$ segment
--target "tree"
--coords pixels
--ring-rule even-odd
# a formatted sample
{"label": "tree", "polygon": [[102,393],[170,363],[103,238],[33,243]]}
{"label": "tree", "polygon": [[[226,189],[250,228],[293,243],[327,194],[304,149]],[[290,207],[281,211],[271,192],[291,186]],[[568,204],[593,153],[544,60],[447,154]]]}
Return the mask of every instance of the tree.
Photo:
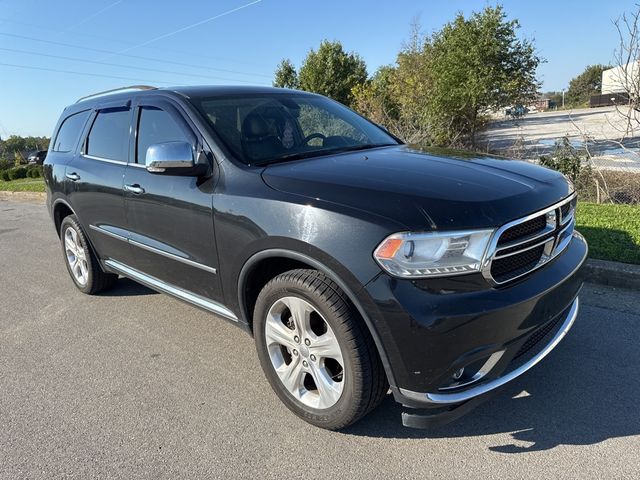
{"label": "tree", "polygon": [[517,31],[520,23],[516,20],[507,20],[502,6],[487,7],[480,13],[474,12],[469,19],[460,14],[429,39],[423,50],[426,55],[430,80],[427,113],[433,142],[440,145],[475,144],[477,135],[487,122],[487,113],[511,105],[525,104],[534,99],[540,85],[535,76],[536,70],[542,59],[537,55],[532,41],[518,38]]}
{"label": "tree", "polygon": [[48,149],[50,139],[46,137],[24,137],[13,135],[0,142],[0,157],[8,159],[14,160],[16,164],[22,163],[26,163],[27,157],[30,152],[38,150],[44,150]]}
{"label": "tree", "polygon": [[542,60],[536,53],[532,41],[517,38],[518,20],[507,20],[502,7],[488,7],[479,13],[474,13],[467,19],[461,14],[431,36],[422,35],[418,26],[413,24],[410,39],[399,52],[395,65],[378,74],[363,86],[354,89],[355,107],[375,120],[389,126],[392,132],[409,143],[429,143],[440,146],[474,146],[478,134],[487,122],[489,113],[507,106],[525,104],[535,98],[539,85],[535,75],[538,66]]}
{"label": "tree", "polygon": [[[300,68],[296,83],[297,87],[304,90],[322,94],[347,105],[351,105],[353,98],[352,89],[367,80],[366,64],[358,54],[345,52],[340,41],[331,42],[324,39],[317,51],[312,49],[307,55]],[[277,70],[274,85],[284,85],[284,81],[291,82],[294,77],[295,69],[289,60],[283,60]]]}
{"label": "tree", "polygon": [[367,117],[375,122],[388,128],[397,129],[397,124],[400,114],[398,104],[394,94],[391,89],[395,81],[395,75],[396,69],[392,66],[384,66],[379,68],[371,78],[365,82],[357,85],[352,89],[353,101],[353,107]]}
{"label": "tree", "polygon": [[628,98],[627,106],[617,106],[617,112],[625,121],[624,131],[621,132],[623,139],[635,137],[640,129],[640,13],[640,4],[637,4],[635,10],[624,14],[614,22],[619,36],[619,43],[615,53],[616,69],[613,80],[619,85]]}
{"label": "tree", "polygon": [[549,91],[544,94],[545,97],[549,99],[551,103],[557,107],[561,107],[562,105],[562,99],[563,95],[561,91]]}
{"label": "tree", "polygon": [[418,24],[415,20],[411,26],[411,33],[409,41],[405,43],[397,58],[395,65],[381,67],[368,82],[353,89],[354,107],[364,115],[385,126],[394,134],[407,143],[424,143],[429,141],[429,128],[427,114],[427,105],[429,98],[430,80],[428,43],[426,38],[421,32]]}
{"label": "tree", "polygon": [[278,66],[275,73],[275,78],[273,84],[274,87],[278,87],[285,88],[295,89],[299,88],[299,84],[298,75],[294,66],[292,62],[288,59],[283,59]]}
{"label": "tree", "polygon": [[566,95],[566,103],[573,105],[584,105],[588,103],[591,96],[596,95],[601,93],[602,81],[602,72],[612,67],[598,64],[587,66],[583,72],[571,80]]}

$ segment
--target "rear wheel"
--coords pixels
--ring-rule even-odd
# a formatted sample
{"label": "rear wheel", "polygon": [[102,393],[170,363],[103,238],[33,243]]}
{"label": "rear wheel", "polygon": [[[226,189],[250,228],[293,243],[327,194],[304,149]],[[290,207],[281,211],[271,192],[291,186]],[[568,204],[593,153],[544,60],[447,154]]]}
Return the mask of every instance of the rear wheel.
{"label": "rear wheel", "polygon": [[97,259],[93,252],[90,248],[85,235],[75,215],[69,215],[62,220],[60,231],[60,237],[66,265],[69,273],[77,288],[84,293],[90,294],[94,294],[112,287],[116,283],[118,276],[113,274],[104,272],[101,268]]}
{"label": "rear wheel", "polygon": [[353,423],[377,406],[384,397],[388,389],[386,378],[371,336],[341,289],[325,275],[315,270],[293,270],[277,276],[266,285],[258,297],[254,313],[254,331],[258,355],[267,378],[276,393],[289,409],[309,423],[328,429],[340,429]]}

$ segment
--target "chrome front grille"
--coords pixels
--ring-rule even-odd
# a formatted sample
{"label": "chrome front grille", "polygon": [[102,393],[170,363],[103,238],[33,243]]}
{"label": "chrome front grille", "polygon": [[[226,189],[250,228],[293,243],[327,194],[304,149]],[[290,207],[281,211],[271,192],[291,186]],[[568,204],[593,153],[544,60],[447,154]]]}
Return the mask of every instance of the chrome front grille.
{"label": "chrome front grille", "polygon": [[504,231],[498,240],[498,245],[500,245],[532,235],[536,234],[543,230],[547,225],[545,216],[540,216],[513,226]]}
{"label": "chrome front grille", "polygon": [[483,274],[493,285],[501,285],[521,277],[540,267],[555,257],[566,248],[572,236],[575,223],[574,217],[576,202],[576,195],[574,194],[562,201],[543,210],[511,222],[503,226],[494,234],[483,270]]}

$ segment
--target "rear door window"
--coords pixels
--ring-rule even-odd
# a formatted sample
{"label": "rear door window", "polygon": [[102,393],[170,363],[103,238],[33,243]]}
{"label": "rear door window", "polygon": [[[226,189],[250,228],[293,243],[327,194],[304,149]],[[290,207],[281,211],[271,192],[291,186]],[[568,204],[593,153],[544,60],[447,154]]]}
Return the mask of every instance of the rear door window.
{"label": "rear door window", "polygon": [[87,155],[100,158],[126,162],[128,158],[130,127],[130,109],[108,109],[99,111],[87,138],[86,151]]}
{"label": "rear door window", "polygon": [[90,112],[88,111],[84,111],[70,116],[65,119],[59,129],[52,147],[52,151],[59,152],[69,152],[74,151],[85,124]]}

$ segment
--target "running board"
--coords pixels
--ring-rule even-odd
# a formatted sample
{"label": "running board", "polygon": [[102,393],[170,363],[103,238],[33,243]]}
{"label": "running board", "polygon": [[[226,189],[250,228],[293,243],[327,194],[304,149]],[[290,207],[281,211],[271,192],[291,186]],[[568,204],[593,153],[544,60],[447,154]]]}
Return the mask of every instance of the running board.
{"label": "running board", "polygon": [[105,266],[110,270],[121,275],[129,278],[157,291],[171,295],[179,299],[231,320],[237,323],[238,319],[233,312],[223,305],[162,281],[156,278],[143,273],[126,265],[111,259],[104,261]]}

